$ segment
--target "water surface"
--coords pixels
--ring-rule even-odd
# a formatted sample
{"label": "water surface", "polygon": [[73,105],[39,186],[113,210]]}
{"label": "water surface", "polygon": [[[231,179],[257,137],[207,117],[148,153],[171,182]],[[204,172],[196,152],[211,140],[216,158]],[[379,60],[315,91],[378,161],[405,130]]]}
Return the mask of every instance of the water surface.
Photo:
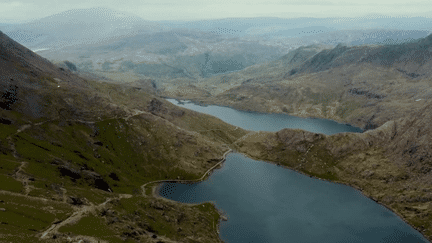
{"label": "water surface", "polygon": [[[311,178],[293,171],[279,167],[273,164],[253,160],[237,153],[230,153],[221,169],[215,170],[211,176],[205,181],[192,184],[164,183],[159,191],[160,195],[171,200],[188,203],[199,203],[207,201],[214,201],[218,208],[228,213],[228,221],[221,223],[220,232],[221,239],[228,243],[259,242],[291,242],[296,243],[311,242],[330,243],[341,242],[358,243],[362,242],[393,243],[399,243],[428,242],[422,235],[389,210],[366,197],[351,187]],[[226,107],[208,106],[204,107],[187,103],[181,106],[218,117],[227,122],[249,130],[259,130],[276,131],[286,127],[291,128],[301,128],[305,130],[329,134],[340,132],[361,132],[361,129],[327,120],[299,118],[285,115],[267,114],[237,111]],[[176,100],[169,100],[176,104]]]}
{"label": "water surface", "polygon": [[292,116],[285,114],[270,114],[253,112],[241,111],[226,107],[215,106],[211,105],[207,106],[200,106],[187,101],[180,103],[174,99],[166,99],[170,102],[174,104],[185,108],[214,116],[228,123],[242,128],[247,130],[256,131],[270,131],[274,132],[286,128],[297,128],[317,133],[323,133],[329,135],[344,132],[362,132],[362,129],[345,124],[342,124],[331,120],[315,118],[303,118]]}

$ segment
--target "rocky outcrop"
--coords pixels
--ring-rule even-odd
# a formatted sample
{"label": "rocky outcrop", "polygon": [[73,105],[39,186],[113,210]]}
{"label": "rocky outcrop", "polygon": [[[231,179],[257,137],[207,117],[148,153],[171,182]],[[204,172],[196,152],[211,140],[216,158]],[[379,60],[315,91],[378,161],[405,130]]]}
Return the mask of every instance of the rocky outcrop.
{"label": "rocky outcrop", "polygon": [[[81,180],[85,182],[86,184],[98,189],[110,192],[112,192],[112,190],[108,183],[104,179],[101,175],[93,171],[91,171],[84,167],[79,168],[69,162],[63,161],[56,159],[50,164],[56,165],[59,172],[62,177],[68,177],[74,182]],[[116,178],[118,181],[118,177],[113,177]]]}

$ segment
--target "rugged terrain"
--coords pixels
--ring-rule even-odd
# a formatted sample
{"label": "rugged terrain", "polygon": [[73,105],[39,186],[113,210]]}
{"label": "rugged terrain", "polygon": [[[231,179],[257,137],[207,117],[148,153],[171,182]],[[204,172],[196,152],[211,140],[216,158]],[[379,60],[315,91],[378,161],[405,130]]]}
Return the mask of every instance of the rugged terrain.
{"label": "rugged terrain", "polygon": [[[56,66],[0,33],[0,215],[0,241],[11,242],[37,241],[48,242],[81,241],[130,242],[218,242],[217,225],[221,217],[212,204],[189,205],[176,203],[154,197],[150,189],[142,186],[154,180],[197,179],[220,162],[222,155],[231,147],[254,158],[273,162],[309,175],[354,186],[370,197],[392,209],[431,240],[432,236],[432,174],[430,110],[431,96],[430,52],[432,36],[400,44],[351,46],[314,45],[298,48],[276,61],[250,66],[240,71],[196,80],[177,78],[160,85],[154,79],[134,76],[137,70],[151,70],[144,65],[127,62],[121,75],[133,75],[128,86],[105,82],[94,74],[78,72],[77,64],[63,61]],[[367,132],[360,134],[345,133],[329,136],[302,131],[285,129],[275,133],[265,132],[250,133],[224,123],[216,118],[173,106],[157,95],[181,99],[190,99],[198,103],[223,105],[245,110],[282,113],[300,116],[329,118],[361,127]],[[113,46],[123,48],[120,42],[114,42]]]}
{"label": "rugged terrain", "polygon": [[335,47],[339,42],[354,44],[393,43],[427,36],[432,28],[432,22],[427,18],[388,18],[388,16],[368,16],[363,19],[337,18],[235,18],[195,21],[148,21],[129,13],[107,8],[91,8],[87,9],[73,9],[26,23],[0,26],[1,30],[13,39],[55,63],[66,61],[72,62],[80,70],[94,73],[121,82],[128,82],[143,79],[153,79],[160,82],[194,82],[217,75],[241,70],[253,65],[273,61],[295,48],[316,43],[323,43]]}
{"label": "rugged terrain", "polygon": [[253,66],[239,72],[217,76],[196,84],[166,84],[163,94],[169,97],[181,99],[189,99],[202,104],[214,104],[232,107],[243,110],[291,114],[296,116],[329,118],[361,127],[366,131],[360,134],[345,133],[329,136],[298,130],[285,129],[275,133],[269,132],[259,132],[249,133],[235,142],[233,148],[253,158],[273,162],[315,177],[351,185],[361,190],[366,195],[391,209],[420,231],[430,240],[432,239],[432,162],[431,99],[432,95],[430,66],[432,62],[430,54],[432,35],[415,41],[400,44],[351,46],[339,45],[334,48],[321,45],[302,47],[289,53],[281,60],[266,64]]}
{"label": "rugged terrain", "polygon": [[137,83],[139,87],[123,86],[85,79],[77,76],[66,67],[57,67],[0,32],[0,225],[0,242],[66,242],[218,242],[217,225],[221,216],[212,204],[189,205],[179,204],[156,198],[142,190],[141,186],[150,181],[168,179],[196,179],[219,162],[222,156],[228,149],[225,144],[229,144],[247,133],[212,117],[176,107],[147,91],[143,85],[152,85],[144,80]]}
{"label": "rugged terrain", "polygon": [[241,71],[209,78],[197,83],[166,83],[162,94],[169,97],[192,100],[203,103],[230,106],[238,109],[265,112],[283,113],[306,117],[317,117],[328,118],[356,125],[365,129],[375,128],[390,120],[405,117],[415,110],[421,107],[432,96],[430,66],[432,62],[430,55],[431,41],[432,35],[415,41],[398,44],[350,46],[340,44],[334,48],[324,45],[315,45],[302,47],[290,52],[279,60],[265,64],[251,66]]}

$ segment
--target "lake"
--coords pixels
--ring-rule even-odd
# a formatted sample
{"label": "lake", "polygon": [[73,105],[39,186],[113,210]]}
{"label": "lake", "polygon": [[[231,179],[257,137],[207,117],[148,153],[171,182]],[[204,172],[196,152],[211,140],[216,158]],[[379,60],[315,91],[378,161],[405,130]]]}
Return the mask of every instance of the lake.
{"label": "lake", "polygon": [[244,111],[240,111],[226,107],[214,106],[213,105],[207,106],[201,106],[188,102],[183,102],[180,105],[176,99],[167,99],[169,102],[185,108],[217,117],[225,122],[244,129],[254,131],[270,131],[274,132],[286,128],[297,128],[317,133],[323,133],[329,135],[344,132],[362,132],[361,128],[350,126],[352,125],[342,124],[331,120],[315,118],[303,118],[292,116],[285,114],[271,114],[251,112]]}
{"label": "lake", "polygon": [[[222,240],[229,243],[256,242],[291,242],[295,243],[310,242],[350,242],[378,242],[382,243],[407,242],[428,242],[422,235],[389,210],[364,196],[358,191],[348,186],[315,179],[290,170],[279,167],[273,164],[254,160],[237,153],[230,153],[221,169],[216,169],[206,181],[192,184],[164,183],[159,190],[160,195],[171,200],[188,203],[199,203],[212,200],[218,208],[226,212],[229,220],[220,224],[220,236]],[[336,133],[338,128],[342,132],[359,132],[361,129],[321,119],[292,118],[292,116],[256,113],[237,111],[224,107],[210,106],[204,107],[188,103],[180,106],[216,116],[227,122],[249,130],[261,130],[274,131],[280,126],[295,128],[301,128],[305,130],[330,134]],[[301,127],[293,127],[290,121],[300,125],[302,119],[309,125]],[[247,121],[246,125],[242,125],[241,121]],[[217,116],[212,110],[219,112]]]}

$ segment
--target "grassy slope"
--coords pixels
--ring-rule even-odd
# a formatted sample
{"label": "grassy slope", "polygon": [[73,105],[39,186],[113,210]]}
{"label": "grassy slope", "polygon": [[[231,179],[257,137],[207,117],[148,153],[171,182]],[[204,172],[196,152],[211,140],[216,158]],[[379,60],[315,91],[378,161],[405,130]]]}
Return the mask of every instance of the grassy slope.
{"label": "grassy slope", "polygon": [[[205,211],[198,207],[169,203],[163,200],[142,196],[140,186],[148,181],[164,179],[196,179],[216,163],[226,149],[223,144],[232,142],[247,133],[239,129],[224,123],[216,118],[184,110],[135,88],[87,81],[87,87],[81,88],[63,85],[59,88],[49,80],[41,81],[43,87],[36,90],[21,89],[19,95],[36,94],[42,107],[45,117],[35,118],[19,112],[27,107],[25,103],[14,104],[15,110],[0,110],[2,119],[13,122],[9,124],[0,124],[2,128],[0,135],[0,182],[0,188],[6,211],[0,213],[10,215],[0,220],[7,228],[1,227],[0,236],[13,242],[22,242],[17,238],[18,232],[24,232],[22,239],[37,240],[36,236],[56,221],[65,219],[65,215],[49,214],[42,208],[32,208],[28,214],[23,213],[22,218],[12,217],[17,210],[28,211],[25,204],[14,198],[21,197],[45,203],[49,207],[65,207],[64,211],[70,213],[84,206],[70,206],[71,198],[80,200],[85,205],[97,205],[109,198],[115,198],[121,193],[133,194],[133,198],[124,198],[118,203],[107,204],[105,210],[111,209],[121,220],[110,224],[108,219],[100,214],[90,214],[78,222],[78,226],[68,225],[60,228],[59,232],[49,236],[53,242],[68,236],[77,237],[91,236],[113,242],[128,238],[132,243],[141,240],[150,242],[162,239],[187,240],[191,242],[219,242],[214,225],[218,224],[219,215],[213,205],[204,203]],[[159,215],[160,211],[149,206],[146,210],[141,207],[151,202],[159,204],[163,207],[174,208],[166,212],[173,218],[178,218],[182,215],[181,223],[174,220],[167,220]],[[98,235],[92,230],[80,231],[89,221],[96,221],[106,229],[108,235]],[[137,210],[141,212],[142,217],[133,217],[128,214]],[[129,233],[132,224],[135,233]],[[113,193],[106,191],[107,184]],[[13,210],[11,204],[15,205]]]}

